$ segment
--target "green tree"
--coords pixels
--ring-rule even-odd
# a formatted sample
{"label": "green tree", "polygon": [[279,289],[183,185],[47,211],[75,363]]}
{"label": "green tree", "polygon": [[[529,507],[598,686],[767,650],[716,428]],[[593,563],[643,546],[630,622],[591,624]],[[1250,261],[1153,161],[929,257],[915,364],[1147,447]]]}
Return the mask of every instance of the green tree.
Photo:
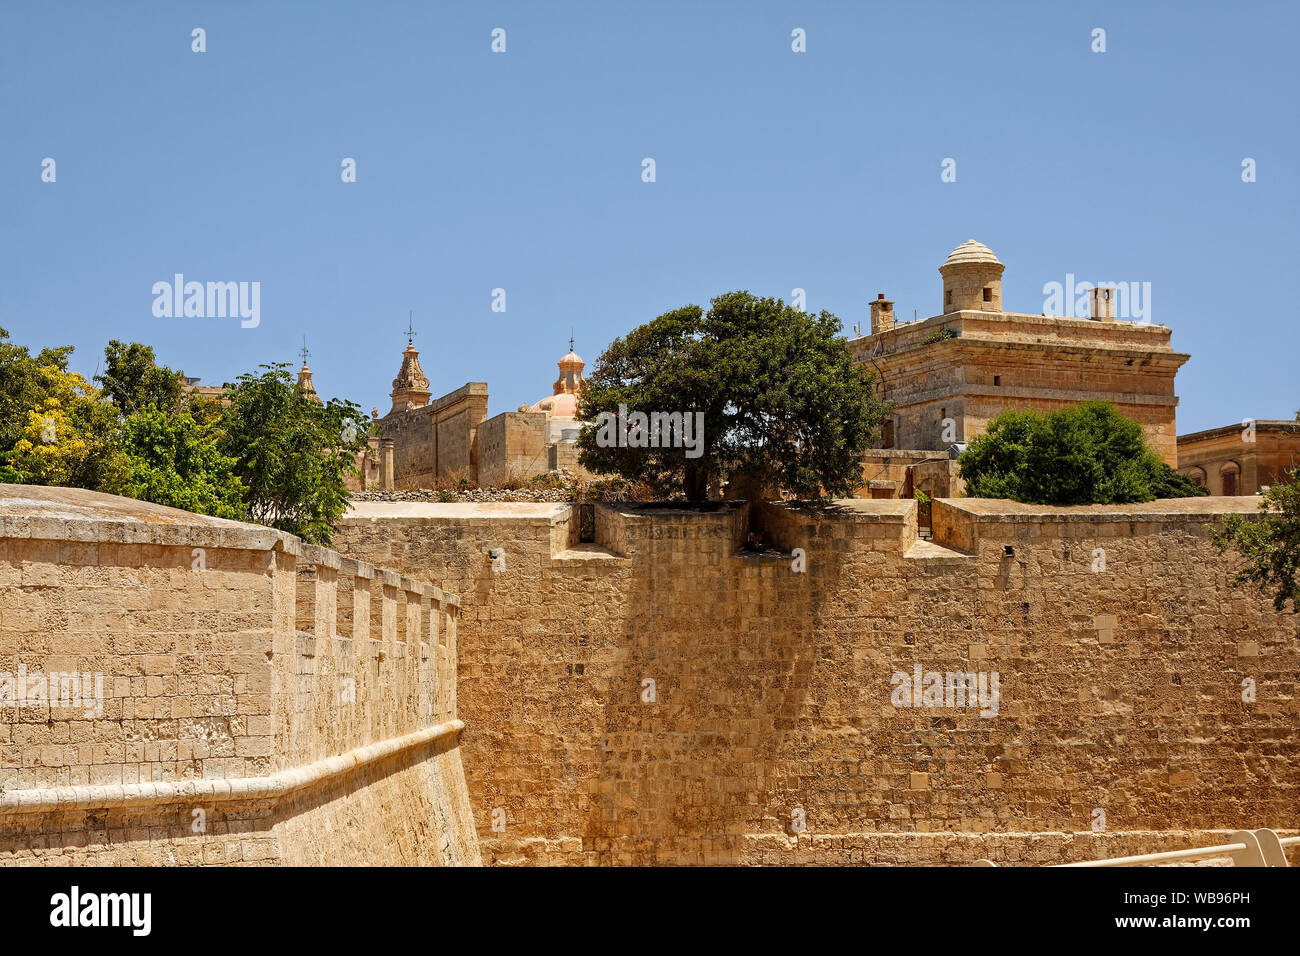
{"label": "green tree", "polygon": [[226,392],[229,403],[222,411],[222,451],[236,461],[235,472],[245,488],[249,519],[293,533],[312,543],[328,544],[335,523],[350,500],[344,483],[346,474],[356,474],[353,455],[366,445],[367,419],[354,403],[334,399],[321,405],[295,382],[287,362],[259,366],[264,372],[243,374]]}
{"label": "green tree", "polygon": [[122,429],[124,449],[130,472],[126,493],[132,497],[196,513],[238,520],[248,517],[243,486],[235,472],[237,461],[220,450],[221,437],[218,430],[201,426],[187,413],[169,414],[152,405],[127,417]]}
{"label": "green tree", "polygon": [[170,412],[180,410],[185,404],[185,390],[181,374],[156,363],[153,348],[139,343],[127,344],[111,339],[105,350],[105,372],[94,379],[102,388],[105,397],[119,408],[124,418],[151,406]]}
{"label": "green tree", "polygon": [[967,496],[1010,499],[1028,503],[1062,505],[1143,502],[1162,497],[1188,497],[1207,493],[1163,462],[1147,446],[1141,425],[1122,416],[1112,404],[1092,400],[1046,414],[1030,411],[1007,411],[991,421],[985,433],[972,440],[959,460]]}
{"label": "green tree", "polygon": [[[119,446],[117,417],[112,407],[101,401],[99,393],[78,374],[67,372],[59,363],[36,366],[33,374],[21,383],[20,390],[24,400],[32,403],[19,411],[19,401],[12,402],[16,419],[9,424],[21,428],[18,439],[2,453],[5,478],[36,484],[84,488],[117,494],[123,492],[127,478],[126,460]],[[49,357],[48,349],[40,357]]]}
{"label": "green tree", "polygon": [[1297,569],[1300,565],[1300,468],[1289,471],[1288,481],[1271,486],[1261,497],[1259,516],[1227,515],[1212,539],[1221,552],[1233,547],[1246,561],[1233,577],[1234,586],[1251,583],[1262,590],[1274,588],[1273,603],[1276,610],[1282,611],[1289,600],[1293,614],[1299,610],[1300,588],[1296,580]]}
{"label": "green tree", "polygon": [[[646,482],[660,494],[679,490],[690,500],[703,500],[713,479],[742,474],[801,496],[848,495],[861,483],[861,452],[871,445],[889,408],[874,395],[873,378],[854,362],[840,334],[840,321],[830,313],[806,314],[778,300],[756,297],[742,290],[715,297],[708,312],[693,304],[666,313],[615,340],[595,364],[580,397],[579,416],[588,422],[579,436],[580,462],[588,469]],[[637,429],[623,445],[612,444],[599,426],[601,413],[626,412],[702,414],[702,443],[696,451],[686,447],[630,447],[647,435]]]}
{"label": "green tree", "polygon": [[73,350],[71,346],[43,350],[38,356],[32,357],[26,347],[13,344],[9,341],[9,333],[0,327],[0,453],[9,452],[25,434],[27,421],[26,415],[29,410],[38,406],[48,397],[47,389],[40,374],[40,369],[51,367],[66,373],[68,360]]}
{"label": "green tree", "polygon": [[[1252,521],[1240,515],[1227,515],[1212,539],[1221,552],[1234,547],[1246,560],[1233,579],[1234,586],[1252,582],[1262,590],[1275,587],[1273,603],[1276,610],[1283,610],[1287,601],[1291,601],[1292,613],[1300,612],[1300,591],[1296,579],[1297,569],[1300,565],[1300,468],[1289,471],[1285,482],[1272,485],[1262,496],[1259,507],[1261,513]],[[1296,411],[1295,420],[1300,423],[1300,411]]]}

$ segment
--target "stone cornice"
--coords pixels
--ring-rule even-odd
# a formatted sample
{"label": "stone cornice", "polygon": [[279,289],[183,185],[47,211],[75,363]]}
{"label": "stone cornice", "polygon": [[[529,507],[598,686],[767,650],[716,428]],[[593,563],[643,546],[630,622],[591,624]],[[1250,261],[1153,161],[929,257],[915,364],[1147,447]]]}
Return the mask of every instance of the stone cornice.
{"label": "stone cornice", "polygon": [[[1177,437],[1178,444],[1221,438],[1240,434],[1246,426],[1240,422],[1232,424],[1185,434]],[[1256,434],[1263,432],[1283,434],[1292,433],[1300,435],[1300,423],[1293,420],[1254,420],[1254,426]]]}

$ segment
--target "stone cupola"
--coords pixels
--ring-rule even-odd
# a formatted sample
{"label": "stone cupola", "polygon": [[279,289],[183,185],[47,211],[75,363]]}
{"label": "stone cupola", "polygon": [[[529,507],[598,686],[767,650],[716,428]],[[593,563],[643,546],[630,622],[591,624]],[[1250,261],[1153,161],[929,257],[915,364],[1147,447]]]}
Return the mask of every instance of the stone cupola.
{"label": "stone cupola", "polygon": [[570,351],[558,361],[559,378],[553,383],[553,395],[532,405],[531,411],[546,411],[550,418],[565,420],[576,420],[577,412],[577,396],[583,385],[583,371],[586,363],[573,351],[573,340],[570,339]]}
{"label": "stone cupola", "polygon": [[553,394],[577,394],[583,380],[584,361],[573,351],[573,339],[570,338],[570,351],[558,361],[559,377],[553,386]]}

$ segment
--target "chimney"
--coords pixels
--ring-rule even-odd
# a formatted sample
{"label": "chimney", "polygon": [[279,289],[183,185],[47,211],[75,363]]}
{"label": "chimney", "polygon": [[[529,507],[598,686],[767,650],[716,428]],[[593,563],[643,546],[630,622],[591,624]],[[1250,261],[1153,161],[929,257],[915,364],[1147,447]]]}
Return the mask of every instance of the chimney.
{"label": "chimney", "polygon": [[1090,290],[1090,297],[1091,307],[1090,316],[1093,321],[1115,322],[1115,302],[1118,290],[1114,287],[1098,287]]}
{"label": "chimney", "polygon": [[879,293],[876,300],[870,302],[870,319],[871,335],[891,329],[895,326],[895,320],[893,308],[894,302],[885,300],[884,293]]}

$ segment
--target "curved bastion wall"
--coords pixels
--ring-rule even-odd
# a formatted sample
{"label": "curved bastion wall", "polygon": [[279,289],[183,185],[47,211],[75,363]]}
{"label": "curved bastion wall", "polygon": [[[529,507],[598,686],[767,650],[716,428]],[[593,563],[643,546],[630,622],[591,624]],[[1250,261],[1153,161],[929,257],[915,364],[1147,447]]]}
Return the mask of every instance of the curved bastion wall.
{"label": "curved bastion wall", "polygon": [[[1266,595],[1228,585],[1234,560],[1212,548],[1209,528],[1222,514],[1254,512],[1256,498],[1199,498],[1136,505],[1046,508],[999,501],[940,499],[933,502],[933,540],[918,540],[915,502],[856,499],[821,510],[728,503],[711,512],[597,504],[593,523],[566,504],[356,503],[335,537],[339,549],[463,596],[458,649],[462,752],[483,860],[494,864],[775,863],[1055,863],[1222,843],[1232,829],[1267,826],[1289,835],[1300,826],[1300,617],[1274,611]],[[748,551],[751,530],[768,546]]]}
{"label": "curved bastion wall", "polygon": [[480,861],[460,756],[456,688],[457,596],[265,527],[236,523],[83,490],[0,485],[0,864],[475,864]]}

